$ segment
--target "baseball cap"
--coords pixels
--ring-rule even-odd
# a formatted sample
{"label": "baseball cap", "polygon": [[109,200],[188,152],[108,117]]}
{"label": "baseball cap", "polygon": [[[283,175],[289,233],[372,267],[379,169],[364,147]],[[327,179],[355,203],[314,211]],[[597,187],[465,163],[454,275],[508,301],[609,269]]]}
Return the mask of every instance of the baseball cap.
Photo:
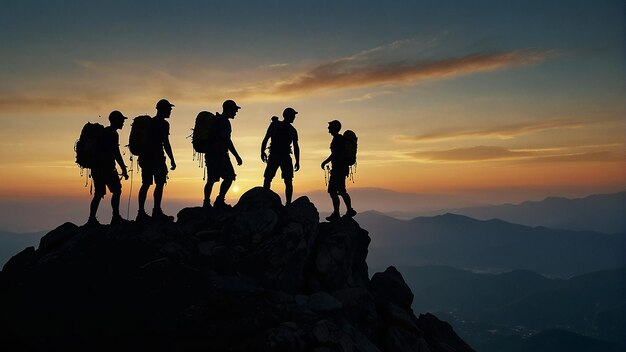
{"label": "baseball cap", "polygon": [[283,112],[283,116],[286,116],[298,114],[298,112],[294,109],[290,107],[287,107]]}
{"label": "baseball cap", "polygon": [[120,111],[115,110],[110,113],[108,119],[110,120],[108,121],[118,120],[122,120],[129,119],[123,115]]}
{"label": "baseball cap", "polygon": [[229,99],[229,100],[224,101],[223,106],[222,104],[223,109],[241,109],[241,107],[237,106],[237,105],[234,101]]}
{"label": "baseball cap", "polygon": [[169,102],[169,101],[165,99],[162,99],[157,102],[156,107],[157,110],[168,109],[172,107],[174,107],[174,105]]}

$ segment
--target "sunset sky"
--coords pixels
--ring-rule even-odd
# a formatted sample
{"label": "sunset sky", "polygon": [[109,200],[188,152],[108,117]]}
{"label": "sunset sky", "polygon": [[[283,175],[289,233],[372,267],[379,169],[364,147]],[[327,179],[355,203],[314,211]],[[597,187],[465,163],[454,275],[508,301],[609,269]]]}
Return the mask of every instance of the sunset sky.
{"label": "sunset sky", "polygon": [[[324,189],[324,175],[318,164],[329,154],[327,122],[336,118],[359,135],[358,169],[355,187],[375,187],[410,193],[480,194],[484,201],[516,201],[501,195],[526,193],[533,197],[557,195],[573,196],[626,189],[626,132],[624,96],[624,1],[154,1],[20,1],[3,1],[0,17],[0,163],[2,170],[0,194],[4,202],[20,199],[44,200],[59,196],[84,199],[86,209],[89,195],[74,159],[73,146],[85,121],[107,123],[108,112],[118,109],[128,116],[155,113],[154,104],[163,97],[175,104],[171,119],[171,142],[179,169],[171,172],[164,199],[202,200],[202,170],[193,159],[189,136],[196,114],[202,110],[219,111],[224,99],[234,99],[242,108],[233,123],[233,140],[244,161],[230,196],[262,183],[263,164],[259,158],[260,144],[271,116],[290,106],[300,112],[294,124],[299,133],[302,153],[301,170],[295,175],[294,186],[297,194]],[[130,120],[119,134],[123,145],[128,141]],[[284,187],[278,177],[272,186],[280,192]],[[130,182],[123,182],[124,193],[130,189]]]}

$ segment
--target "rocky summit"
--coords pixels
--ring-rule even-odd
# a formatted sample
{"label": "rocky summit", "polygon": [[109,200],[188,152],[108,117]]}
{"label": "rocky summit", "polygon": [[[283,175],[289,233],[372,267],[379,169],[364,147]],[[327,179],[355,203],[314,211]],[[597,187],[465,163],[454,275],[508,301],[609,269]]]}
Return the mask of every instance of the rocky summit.
{"label": "rocky summit", "polygon": [[276,193],[259,187],[246,192],[235,207],[218,209],[188,208],[179,211],[176,222],[88,226],[65,223],[43,237],[38,248],[28,247],[8,261],[0,274],[0,342],[4,350],[41,350],[226,351],[393,351],[448,352],[473,350],[457,336],[449,325],[430,314],[415,316],[410,307],[414,296],[394,266],[369,278],[366,261],[370,237],[353,219],[342,219],[332,223],[319,223],[319,215],[314,205],[305,196],[284,207]]}

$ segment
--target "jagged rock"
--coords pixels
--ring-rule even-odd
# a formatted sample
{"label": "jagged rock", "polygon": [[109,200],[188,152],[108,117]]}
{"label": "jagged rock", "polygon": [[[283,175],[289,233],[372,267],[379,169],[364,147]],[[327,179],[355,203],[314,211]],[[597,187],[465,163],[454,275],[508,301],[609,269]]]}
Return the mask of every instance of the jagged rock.
{"label": "jagged rock", "polygon": [[314,264],[314,270],[311,285],[314,289],[332,291],[353,287],[366,287],[369,281],[366,262],[367,250],[370,240],[366,230],[361,229],[353,219],[343,219],[333,223],[320,223],[318,242],[315,255],[312,259]]}
{"label": "jagged rock", "polygon": [[5,273],[9,273],[13,274],[20,271],[29,266],[34,260],[36,256],[34,247],[31,246],[26,248],[11,258],[4,266],[2,270]]}
{"label": "jagged rock", "polygon": [[343,306],[336,298],[326,292],[322,291],[321,292],[317,292],[308,297],[308,299],[305,304],[307,308],[313,311],[318,312],[328,312],[341,309]]}
{"label": "jagged rock", "polygon": [[395,267],[390,266],[382,273],[377,273],[372,276],[371,283],[371,288],[376,296],[389,301],[404,309],[410,309],[414,297],[413,294],[400,273]]}
{"label": "jagged rock", "polygon": [[0,274],[0,343],[4,346],[22,346],[24,350],[147,350],[162,351],[185,350],[394,352],[415,351],[472,351],[448,326],[431,315],[415,317],[410,307],[413,296],[399,273],[392,267],[369,280],[366,261],[370,236],[353,219],[344,219],[330,223],[319,223],[319,213],[307,197],[300,197],[286,207],[281,206],[279,195],[258,186],[245,193],[233,208],[205,209],[198,207],[180,210],[176,223],[132,223],[119,226],[78,227],[68,222],[44,236],[38,249],[27,249],[10,260]]}
{"label": "jagged rock", "polygon": [[451,326],[446,322],[440,320],[432,314],[428,313],[426,314],[420,314],[417,320],[418,327],[424,332],[424,336],[428,344],[433,352],[440,352],[459,351],[470,352],[474,350],[468,345],[456,334]]}
{"label": "jagged rock", "polygon": [[70,239],[76,234],[78,230],[78,226],[72,223],[67,222],[53,230],[41,238],[40,241],[39,248],[43,250],[52,248]]}
{"label": "jagged rock", "polygon": [[253,211],[260,209],[269,209],[277,212],[283,209],[282,208],[280,196],[270,190],[260,187],[255,187],[243,194],[235,207],[236,210],[240,212]]}

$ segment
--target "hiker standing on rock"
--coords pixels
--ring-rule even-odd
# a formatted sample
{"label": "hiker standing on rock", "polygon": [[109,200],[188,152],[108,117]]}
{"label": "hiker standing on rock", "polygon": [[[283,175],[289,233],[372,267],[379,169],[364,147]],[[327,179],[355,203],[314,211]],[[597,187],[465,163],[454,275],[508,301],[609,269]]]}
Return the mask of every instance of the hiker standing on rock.
{"label": "hiker standing on rock", "polygon": [[153,193],[154,203],[152,218],[156,220],[162,220],[173,221],[174,217],[163,214],[161,207],[164,186],[167,180],[168,171],[165,154],[169,157],[171,164],[171,170],[176,170],[176,165],[169,140],[170,126],[165,119],[169,118],[171,114],[173,105],[167,99],[161,99],[156,105],[157,114],[151,120],[149,128],[148,145],[147,151],[143,155],[139,155],[138,162],[142,172],[142,185],[138,193],[138,197],[139,209],[136,221],[145,221],[150,219],[145,210],[145,204],[148,191],[154,180],[155,188]]}
{"label": "hiker standing on rock", "polygon": [[346,183],[345,181],[349,174],[349,170],[350,164],[346,157],[346,142],[344,136],[338,133],[341,129],[341,123],[336,120],[328,122],[328,131],[333,137],[330,145],[331,155],[320,164],[323,170],[328,162],[332,163],[332,167],[328,183],[328,192],[331,198],[333,206],[333,213],[325,220],[332,221],[340,219],[339,207],[340,203],[339,196],[342,197],[347,208],[346,217],[351,217],[356,215],[356,211],[352,208],[351,199],[346,190]]}
{"label": "hiker standing on rock", "polygon": [[102,130],[99,140],[97,157],[94,164],[91,169],[91,174],[95,191],[93,198],[90,204],[90,213],[87,225],[99,225],[96,215],[101,199],[105,196],[107,186],[112,195],[111,202],[113,213],[111,221],[111,225],[115,225],[127,222],[120,215],[119,209],[121,193],[121,183],[117,171],[115,163],[117,162],[122,170],[122,176],[128,180],[127,168],[124,162],[119,149],[119,137],[117,130],[122,129],[124,122],[127,118],[120,111],[112,111],[108,117],[110,125]]}
{"label": "hiker standing on rock", "polygon": [[220,187],[219,193],[213,205],[217,208],[226,206],[225,201],[225,196],[236,177],[233,166],[228,153],[230,151],[236,158],[237,165],[242,165],[242,160],[237,152],[231,139],[232,127],[229,120],[234,119],[240,107],[232,100],[225,100],[222,106],[223,108],[222,114],[217,114],[217,117],[212,128],[212,146],[210,151],[205,154],[205,161],[207,169],[207,181],[204,188],[204,198],[203,207],[207,209],[211,207],[210,201],[213,185],[221,179],[223,180]]}
{"label": "hiker standing on rock", "polygon": [[[294,171],[298,171],[300,167],[299,163],[300,153],[297,130],[292,125],[298,112],[289,106],[283,112],[283,121],[278,121],[278,117],[274,116],[262,142],[261,147],[261,160],[267,164],[264,174],[264,187],[270,189],[271,183],[279,167],[285,184],[285,188],[286,204],[290,204],[292,200]],[[265,152],[267,143],[271,137],[270,153],[268,158]],[[292,153],[291,146],[293,142],[293,153],[295,157],[295,165],[294,167],[290,154]]]}

